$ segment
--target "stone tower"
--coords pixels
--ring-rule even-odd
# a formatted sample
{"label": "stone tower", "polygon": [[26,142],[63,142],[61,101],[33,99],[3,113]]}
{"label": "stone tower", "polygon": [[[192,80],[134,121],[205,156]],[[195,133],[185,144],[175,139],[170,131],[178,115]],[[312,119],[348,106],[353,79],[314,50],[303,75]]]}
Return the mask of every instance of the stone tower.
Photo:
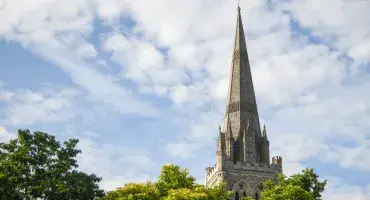
{"label": "stone tower", "polygon": [[238,200],[245,196],[251,196],[259,200],[261,189],[261,184],[267,179],[274,179],[277,173],[282,173],[282,158],[278,156],[272,158],[272,163],[270,163],[270,158],[269,141],[267,135],[266,126],[261,130],[251,72],[246,43],[239,6],[238,6],[236,30],[233,55],[230,74],[230,78],[223,130],[219,127],[219,136],[217,142],[216,166],[206,168],[206,186],[211,187],[220,182],[226,182],[228,189],[233,191],[234,195],[233,199]]}

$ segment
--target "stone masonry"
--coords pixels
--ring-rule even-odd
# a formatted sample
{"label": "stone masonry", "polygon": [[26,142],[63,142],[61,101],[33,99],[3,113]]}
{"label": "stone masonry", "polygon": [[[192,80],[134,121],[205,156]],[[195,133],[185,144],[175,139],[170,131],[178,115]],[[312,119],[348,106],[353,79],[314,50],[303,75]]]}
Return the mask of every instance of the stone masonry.
{"label": "stone masonry", "polygon": [[216,166],[206,168],[206,186],[211,187],[220,182],[226,182],[228,189],[234,192],[233,200],[238,200],[245,196],[250,196],[259,200],[260,196],[262,183],[268,179],[274,180],[277,174],[282,172],[282,158],[278,156],[272,158],[272,163],[270,163],[270,157],[269,142],[265,125],[261,132],[261,129],[250,67],[242,21],[240,12],[240,8],[238,5],[237,20],[234,47],[227,100],[224,125],[223,130],[219,127],[219,135],[217,145]]}

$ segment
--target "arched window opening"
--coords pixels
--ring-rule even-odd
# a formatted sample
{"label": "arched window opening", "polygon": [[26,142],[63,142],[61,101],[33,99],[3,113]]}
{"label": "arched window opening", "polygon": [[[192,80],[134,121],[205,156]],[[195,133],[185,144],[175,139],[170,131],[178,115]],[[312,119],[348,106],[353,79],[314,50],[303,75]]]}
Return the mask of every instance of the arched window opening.
{"label": "arched window opening", "polygon": [[234,200],[239,200],[239,194],[240,193],[236,192]]}
{"label": "arched window opening", "polygon": [[244,198],[245,197],[247,196],[245,190],[243,193]]}
{"label": "arched window opening", "polygon": [[255,200],[259,200],[259,196],[258,193],[255,193]]}

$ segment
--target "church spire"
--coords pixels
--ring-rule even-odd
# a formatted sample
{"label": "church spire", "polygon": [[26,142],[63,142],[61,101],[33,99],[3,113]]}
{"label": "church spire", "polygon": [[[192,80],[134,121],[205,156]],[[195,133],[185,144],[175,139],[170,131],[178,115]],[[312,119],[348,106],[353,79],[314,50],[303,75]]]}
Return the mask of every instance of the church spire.
{"label": "church spire", "polygon": [[[231,190],[236,193],[232,199],[238,199],[242,196],[252,195],[255,197],[260,197],[260,192],[256,190],[249,194],[244,193],[242,194],[235,190],[235,177],[244,177],[242,183],[238,184],[236,189],[249,187],[249,185],[256,185],[256,180],[251,175],[259,175],[263,174],[262,181],[269,180],[275,180],[278,173],[282,173],[282,157],[273,157],[272,162],[274,163],[270,164],[269,142],[267,138],[267,133],[265,125],[262,132],[260,126],[255,95],[246,44],[240,6],[238,4],[237,11],[237,23],[236,23],[233,54],[230,72],[230,78],[224,122],[224,130],[219,130],[219,138],[217,142],[217,161],[215,166],[206,168],[206,176],[205,178],[207,187],[212,187],[221,182],[225,182],[228,190]],[[233,176],[228,175],[233,174]]]}
{"label": "church spire", "polygon": [[234,47],[231,70],[230,73],[230,79],[228,91],[226,112],[225,113],[225,126],[227,123],[231,123],[233,135],[235,137],[246,128],[247,122],[250,120],[253,127],[257,129],[257,133],[261,134],[261,133],[255,95],[247,49],[246,44],[246,39],[244,34],[244,30],[241,15],[241,10],[238,4],[237,13],[237,20],[235,36]]}

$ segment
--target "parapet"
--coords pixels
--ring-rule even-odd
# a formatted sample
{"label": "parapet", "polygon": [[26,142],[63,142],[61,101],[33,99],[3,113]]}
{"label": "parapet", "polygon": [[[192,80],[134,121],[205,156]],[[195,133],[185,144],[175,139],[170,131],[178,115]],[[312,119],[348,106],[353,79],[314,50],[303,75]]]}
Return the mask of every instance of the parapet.
{"label": "parapet", "polygon": [[216,167],[207,167],[206,170],[206,176],[210,176],[213,175],[214,171],[215,171]]}
{"label": "parapet", "polygon": [[272,165],[274,165],[282,167],[282,157],[280,156],[275,156],[273,157],[272,158]]}
{"label": "parapet", "polygon": [[205,185],[208,186],[209,184],[213,185],[210,183],[214,182],[215,176],[216,173],[217,175],[217,170],[216,166],[214,167],[208,167],[204,170],[206,170]]}

